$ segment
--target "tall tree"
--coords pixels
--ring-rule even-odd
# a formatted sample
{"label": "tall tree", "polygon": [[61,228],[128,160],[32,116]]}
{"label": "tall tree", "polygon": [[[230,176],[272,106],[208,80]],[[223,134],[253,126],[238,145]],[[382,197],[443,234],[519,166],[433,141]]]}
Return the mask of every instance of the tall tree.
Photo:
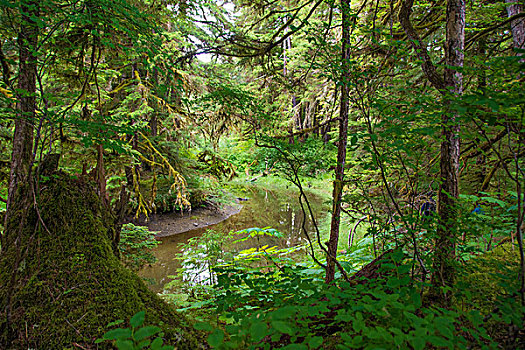
{"label": "tall tree", "polygon": [[350,10],[351,0],[341,0],[342,24],[341,59],[341,90],[339,120],[339,131],[337,161],[333,186],[333,193],[332,198],[333,202],[331,223],[329,240],[327,244],[328,252],[325,282],[330,283],[334,280],[340,226],[342,198],[344,183],[344,171],[346,158],[346,154],[348,130],[349,106],[350,61],[350,41],[351,19]]}
{"label": "tall tree", "polygon": [[462,73],[456,68],[462,68],[464,59],[465,5],[464,0],[451,0],[447,1],[445,56],[446,66],[443,79],[439,74],[428,53],[427,49],[410,21],[413,4],[413,0],[406,0],[403,4],[399,15],[399,19],[408,39],[422,62],[422,69],[430,83],[444,96],[445,108],[441,121],[442,133],[442,139],[440,153],[440,186],[438,196],[438,212],[439,216],[438,225],[435,241],[432,282],[436,297],[446,304],[449,300],[448,295],[439,291],[441,287],[452,287],[455,278],[454,267],[456,240],[456,203],[459,193],[459,164],[460,146],[459,125],[455,115],[450,110],[450,101],[456,96],[462,93]]}
{"label": "tall tree", "polygon": [[[438,195],[438,211],[439,217],[435,247],[434,269],[432,279],[432,283],[435,288],[452,286],[455,278],[455,269],[454,265],[456,244],[456,220],[457,216],[456,208],[459,191],[460,128],[456,116],[451,111],[446,110],[442,118],[442,134],[440,166],[440,189]],[[465,0],[449,0],[447,6],[447,14],[445,59],[446,65],[444,76],[445,85],[448,93],[446,98],[451,98],[462,93],[463,88],[462,81],[462,73],[457,69],[463,67],[464,57],[465,25]],[[449,293],[444,292],[441,299],[446,305],[449,301]],[[446,103],[451,104],[449,99]]]}
{"label": "tall tree", "polygon": [[20,1],[20,11],[21,17],[20,28],[17,41],[19,53],[19,73],[17,89],[16,117],[15,126],[9,185],[8,189],[7,212],[6,219],[9,215],[13,199],[19,184],[30,181],[31,177],[31,168],[33,161],[33,137],[34,129],[33,125],[36,115],[36,88],[37,66],[37,48],[39,28],[35,20],[39,15],[39,5],[38,1],[30,0]]}

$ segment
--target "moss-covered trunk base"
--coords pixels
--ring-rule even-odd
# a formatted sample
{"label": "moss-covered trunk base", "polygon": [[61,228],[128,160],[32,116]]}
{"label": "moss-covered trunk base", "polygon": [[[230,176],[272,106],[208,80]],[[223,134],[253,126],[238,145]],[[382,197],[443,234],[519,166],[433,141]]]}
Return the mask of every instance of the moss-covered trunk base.
{"label": "moss-covered trunk base", "polygon": [[[138,311],[146,310],[146,324],[158,325],[163,329],[166,342],[174,345],[179,349],[192,349],[199,348],[197,336],[191,325],[145,286],[141,279],[123,266],[113,253],[111,243],[115,232],[111,215],[101,204],[91,185],[81,180],[71,179],[64,175],[53,175],[49,181],[40,184],[38,211],[33,206],[28,210],[21,210],[11,217],[7,224],[0,259],[0,349],[36,348],[40,349],[95,348],[94,340],[103,335],[109,322],[119,319],[127,320]],[[10,310],[9,322],[7,315]]]}

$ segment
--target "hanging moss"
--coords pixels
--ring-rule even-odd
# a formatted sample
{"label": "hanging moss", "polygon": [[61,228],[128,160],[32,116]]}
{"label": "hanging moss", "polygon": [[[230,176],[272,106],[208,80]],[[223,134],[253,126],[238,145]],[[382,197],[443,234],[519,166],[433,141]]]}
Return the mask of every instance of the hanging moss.
{"label": "hanging moss", "polygon": [[[164,330],[166,343],[176,345],[178,349],[199,349],[198,335],[186,319],[177,313],[146,287],[140,278],[124,267],[112,252],[111,243],[114,234],[113,219],[108,211],[103,208],[91,186],[82,180],[71,179],[64,175],[53,175],[47,182],[41,183],[38,204],[39,212],[45,227],[38,218],[37,212],[31,204],[29,210],[18,210],[7,224],[7,234],[0,260],[0,349],[23,348],[53,349],[74,348],[77,344],[86,348],[94,348],[94,341],[104,333],[109,322],[119,319],[127,320],[138,311],[146,310],[146,324],[158,325]],[[12,290],[10,323],[6,321],[9,290]],[[15,268],[17,272],[13,283],[12,277]],[[21,254],[22,258],[18,259],[16,254]],[[20,221],[23,225],[19,231]]]}

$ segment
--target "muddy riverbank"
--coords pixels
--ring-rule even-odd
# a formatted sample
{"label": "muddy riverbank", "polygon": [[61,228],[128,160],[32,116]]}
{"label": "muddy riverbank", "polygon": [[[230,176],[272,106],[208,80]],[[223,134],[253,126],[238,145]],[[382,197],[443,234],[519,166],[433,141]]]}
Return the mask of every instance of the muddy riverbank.
{"label": "muddy riverbank", "polygon": [[176,212],[165,214],[152,215],[149,222],[146,224],[151,231],[157,232],[156,237],[161,238],[179,234],[217,224],[240,212],[242,208],[241,203],[233,203],[230,205],[223,205],[220,209],[212,208],[198,208],[188,212]]}

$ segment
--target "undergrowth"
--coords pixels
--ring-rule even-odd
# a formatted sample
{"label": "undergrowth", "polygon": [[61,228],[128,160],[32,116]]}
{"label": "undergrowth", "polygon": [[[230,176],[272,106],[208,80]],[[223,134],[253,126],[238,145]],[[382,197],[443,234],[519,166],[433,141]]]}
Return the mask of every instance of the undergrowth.
{"label": "undergrowth", "polygon": [[[424,349],[428,348],[471,349],[517,348],[524,346],[522,336],[524,309],[519,304],[516,279],[497,277],[498,270],[507,276],[517,275],[517,253],[508,245],[464,262],[456,289],[453,307],[447,309],[427,306],[424,293],[429,284],[414,278],[410,255],[398,248],[381,258],[376,278],[344,280],[340,275],[335,285],[324,284],[324,269],[310,262],[297,262],[286,252],[272,250],[270,246],[260,250],[243,251],[237,254],[227,254],[208,245],[210,237],[195,239],[194,243],[202,247],[197,256],[202,264],[206,263],[210,278],[206,284],[186,286],[185,299],[173,291],[165,296],[188,315],[198,321],[196,329],[208,332],[207,340],[210,346],[220,349],[271,349],[275,348],[296,349]],[[373,259],[372,241],[368,238],[358,242],[352,249],[341,254],[341,263],[350,275],[359,270]],[[177,290],[182,285],[175,282],[170,285]],[[486,300],[479,295],[493,295]],[[206,249],[212,253],[207,261]],[[194,262],[187,274],[196,267]],[[491,293],[479,293],[480,289]]]}

